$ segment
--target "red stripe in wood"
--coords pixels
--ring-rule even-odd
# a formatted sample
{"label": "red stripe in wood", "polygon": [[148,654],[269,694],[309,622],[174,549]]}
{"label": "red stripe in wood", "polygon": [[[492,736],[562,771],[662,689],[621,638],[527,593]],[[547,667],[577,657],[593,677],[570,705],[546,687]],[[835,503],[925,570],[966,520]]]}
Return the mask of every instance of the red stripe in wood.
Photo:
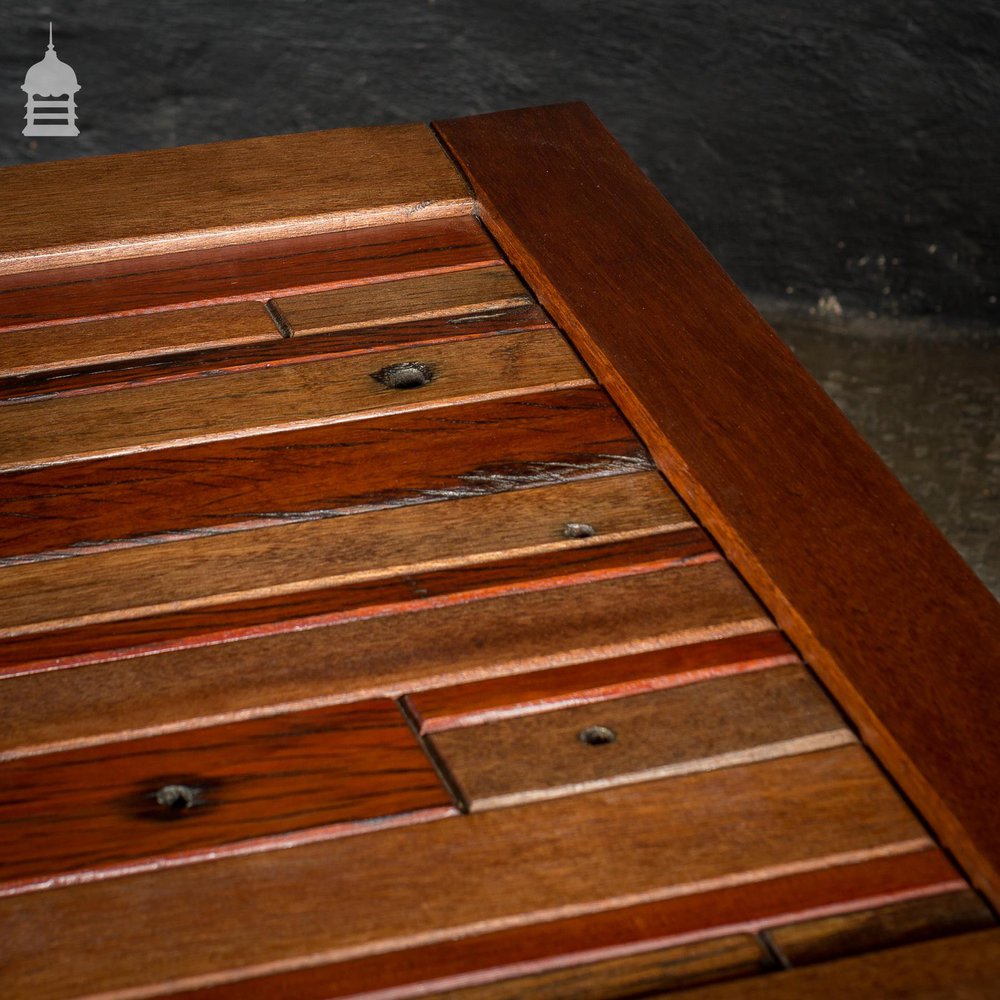
{"label": "red stripe in wood", "polygon": [[173,308],[253,299],[263,301],[280,292],[317,291],[340,286],[501,263],[499,252],[474,218],[458,217],[363,228],[334,233],[266,241],[17,274],[0,277],[0,331]]}
{"label": "red stripe in wood", "polygon": [[586,387],[438,408],[288,432],[268,434],[0,475],[0,558],[31,557],[40,553],[97,551],[173,537],[188,537],[417,503],[484,494],[650,468],[646,452],[600,389]]}
{"label": "red stripe in wood", "polygon": [[[449,797],[395,704],[386,699],[295,713],[0,763],[0,797],[5,802],[0,830],[0,889],[65,884],[93,874],[160,866],[165,858],[195,860],[224,852],[286,845],[306,830],[313,839],[371,830],[379,821],[432,810],[435,817],[453,812]],[[156,793],[173,785],[193,789],[194,805],[185,809],[179,791],[175,807],[159,803]]]}
{"label": "red stripe in wood", "polygon": [[172,994],[176,1000],[332,1000],[343,997],[390,996],[404,998],[609,958],[737,932],[753,932],[770,926],[964,888],[965,884],[940,851],[928,850],[841,866],[574,918],[536,924],[394,952]]}
{"label": "red stripe in wood", "polygon": [[772,631],[665,649],[480,682],[426,690],[407,696],[408,707],[423,734],[482,723],[500,718],[623,697],[796,662],[798,656],[779,631]]}
{"label": "red stripe in wood", "polygon": [[579,584],[720,558],[705,533],[693,527],[605,544],[586,543],[576,548],[410,575],[403,579],[380,580],[217,605],[139,619],[102,623],[46,633],[9,637],[0,642],[0,676],[34,672],[206,644],[331,624],[338,621],[433,607],[526,591]]}
{"label": "red stripe in wood", "polygon": [[430,344],[549,327],[547,318],[537,306],[528,306],[482,314],[444,317],[295,338],[286,338],[265,343],[193,352],[129,361],[0,378],[0,403],[115,390],[127,387],[211,376],[265,366],[316,361],[359,353],[375,353],[411,344]]}

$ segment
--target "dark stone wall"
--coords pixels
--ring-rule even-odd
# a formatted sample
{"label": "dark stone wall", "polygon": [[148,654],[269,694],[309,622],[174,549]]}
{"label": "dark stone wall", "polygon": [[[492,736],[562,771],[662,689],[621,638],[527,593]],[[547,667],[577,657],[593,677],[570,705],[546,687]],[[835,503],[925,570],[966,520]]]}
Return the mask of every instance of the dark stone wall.
{"label": "dark stone wall", "polygon": [[[746,291],[822,305],[820,312],[983,319],[997,316],[1000,285],[1000,7],[995,0],[870,0],[860,3],[701,0],[654,2],[378,0],[303,3],[275,0],[53,3],[5,0],[0,8],[0,163],[8,164],[357,124],[421,120],[573,99],[587,100]],[[22,75],[44,53],[48,18],[55,22],[57,52],[79,75],[80,138],[24,139]]]}

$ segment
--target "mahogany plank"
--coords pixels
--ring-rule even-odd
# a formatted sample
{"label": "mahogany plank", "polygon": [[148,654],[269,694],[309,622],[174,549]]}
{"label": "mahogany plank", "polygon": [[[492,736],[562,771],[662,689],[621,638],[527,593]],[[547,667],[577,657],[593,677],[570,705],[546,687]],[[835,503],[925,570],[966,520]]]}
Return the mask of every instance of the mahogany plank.
{"label": "mahogany plank", "polygon": [[804,1000],[808,998],[842,996],[896,998],[911,1000],[985,1000],[996,995],[996,985],[1000,978],[1000,930],[995,929],[888,950],[783,973],[655,996],[678,1000]]}
{"label": "mahogany plank", "polygon": [[190,351],[197,349],[281,340],[281,336],[265,307],[259,303],[245,302],[62,326],[33,328],[30,332],[7,331],[0,340],[0,374],[7,376],[53,371],[71,365],[104,364],[124,359]]}
{"label": "mahogany plank", "polygon": [[[418,505],[107,552],[0,568],[0,637],[194,608],[229,600],[264,599],[288,593],[440,569],[651,534],[691,523],[686,511],[656,472],[643,472],[449,501]],[[564,528],[567,522],[587,521],[597,532],[592,538],[566,538]]]}
{"label": "mahogany plank", "polygon": [[480,985],[466,987],[437,994],[441,1000],[520,1000],[526,996],[536,1000],[615,1000],[647,994],[651,990],[672,990],[753,975],[774,969],[774,963],[757,939],[749,935],[735,935],[704,942],[699,942],[566,968]]}
{"label": "mahogany plank", "polygon": [[[299,338],[281,338],[272,324],[273,339],[250,345],[190,351],[180,354],[0,377],[0,403],[79,393],[106,391],[189,378],[208,378],[226,372],[246,371],[259,367],[325,359],[355,353],[372,353],[412,344],[444,342],[549,327],[546,316],[536,305],[458,316],[442,317]],[[153,320],[174,316],[174,312],[126,318],[123,323]],[[178,312],[183,317],[203,310],[191,309]],[[204,311],[230,309],[226,307],[204,307]],[[90,327],[111,320],[79,325]],[[53,327],[61,332],[75,327]],[[264,308],[253,303],[252,309]]]}
{"label": "mahogany plank", "polygon": [[996,920],[975,892],[967,890],[945,893],[898,902],[872,909],[858,911],[775,928],[768,932],[771,945],[787,965],[797,966],[829,961],[850,955],[983,929],[996,925]]}
{"label": "mahogany plank", "polygon": [[[763,669],[796,662],[798,656],[780,632],[770,631],[677,647],[463,685],[429,689],[406,698],[408,711],[424,734],[558,708],[581,705],[723,677],[745,671]],[[3,647],[0,647],[0,669],[3,664]]]}
{"label": "mahogany plank", "polygon": [[1000,902],[1000,799],[984,776],[1000,773],[1000,707],[994,666],[1000,661],[1000,607],[833,403],[758,315],[679,217],[584,104],[567,104],[435,123],[436,129],[472,184],[485,222],[507,256],[637,429],[665,474],[859,727],[868,743],[995,904]]}
{"label": "mahogany plank", "polygon": [[[391,611],[413,610],[531,590],[551,588],[709,561],[720,558],[707,536],[698,528],[681,529],[605,543],[569,547],[440,570],[408,573],[404,579],[382,579],[209,605],[134,619],[124,619],[42,633],[26,632],[0,642],[0,675],[69,666],[213,642],[293,630]],[[762,633],[760,644],[753,635],[692,647],[742,645],[744,658],[759,646],[772,653],[777,646],[784,654],[747,663],[706,669],[687,676],[687,680],[724,674],[735,669],[754,669],[794,659],[778,633]],[[622,684],[622,693],[681,682],[685,675]],[[621,664],[657,655],[640,654],[612,662],[611,674]],[[517,689],[531,686],[515,677],[503,680]],[[552,673],[585,672],[587,664]]]}
{"label": "mahogany plank", "polygon": [[192,643],[184,649],[0,678],[0,756],[15,756],[112,740],[383,695],[395,697],[416,690],[770,629],[771,622],[725,562],[714,561],[563,587],[469,600],[460,596],[435,608],[376,609],[326,627],[301,626],[291,631],[240,640]]}
{"label": "mahogany plank", "polygon": [[[120,392],[72,396],[0,406],[0,471],[63,463],[337,422],[417,408],[589,383],[590,377],[557,331],[535,331],[447,344],[422,345],[382,354],[373,359],[364,354],[230,374],[211,379],[183,381],[133,388]],[[408,363],[424,366],[426,382],[415,386],[394,387],[375,377],[381,370]]]}
{"label": "mahogany plank", "polygon": [[551,711],[436,733],[427,740],[454,780],[454,786],[471,811],[503,807],[537,799],[575,794],[596,788],[724,768],[777,757],[808,753],[854,742],[854,736],[811,675],[802,666],[790,665],[600,703]]}
{"label": "mahogany plank", "polygon": [[[146,873],[0,899],[0,943],[8,992],[47,1000],[76,995],[84,983],[89,994],[125,989],[132,996],[214,984],[318,962],[353,957],[556,917],[578,916],[621,905],[668,898],[869,857],[904,853],[928,842],[919,825],[862,750],[842,749],[627,787],[291,848],[180,867],[169,874]],[[114,962],[92,944],[94,926],[117,947]]]}
{"label": "mahogany plank", "polygon": [[469,213],[472,206],[467,188],[424,124],[305,133],[4,168],[0,173],[6,206],[3,235],[0,239],[0,274],[88,261],[135,257],[193,247],[207,247],[313,232],[329,232],[388,222],[401,222]]}
{"label": "mahogany plank", "polygon": [[796,916],[800,917],[961,888],[966,884],[939,850],[929,849],[770,878],[755,882],[496,931],[409,948],[402,951],[313,966],[175,994],[178,1000],[321,1000],[371,994],[390,989],[401,998],[480,981],[490,982],[535,971],[572,967],[586,961],[668,947],[679,942],[751,932]]}
{"label": "mahogany plank", "polygon": [[5,804],[0,829],[0,888],[59,885],[101,872],[163,867],[164,859],[200,860],[234,851],[289,845],[297,834],[328,837],[371,830],[387,823],[453,814],[451,800],[393,701],[381,700],[314,710],[0,764],[0,792]]}
{"label": "mahogany plank", "polygon": [[477,310],[500,309],[533,303],[530,295],[507,265],[501,264],[472,270],[456,271],[305,294],[275,297],[270,303],[285,329],[295,336],[309,335],[366,326],[393,320],[417,320],[436,316],[459,315]]}
{"label": "mahogany plank", "polygon": [[0,269],[0,331],[102,318],[202,304],[266,299],[290,289],[321,289],[462,268],[498,264],[503,259],[476,219],[459,217],[293,237],[171,253],[6,275]]}
{"label": "mahogany plank", "polygon": [[80,553],[158,540],[166,536],[183,537],[444,499],[467,497],[652,467],[645,450],[602,392],[591,386],[405,413],[288,433],[278,433],[130,456],[0,475],[0,560],[49,552]]}

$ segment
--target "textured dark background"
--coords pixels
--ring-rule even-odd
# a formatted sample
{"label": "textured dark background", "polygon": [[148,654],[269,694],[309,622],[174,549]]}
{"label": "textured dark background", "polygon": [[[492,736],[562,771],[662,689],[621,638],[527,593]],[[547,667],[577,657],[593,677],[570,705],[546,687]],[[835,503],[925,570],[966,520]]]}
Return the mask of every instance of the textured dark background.
{"label": "textured dark background", "polygon": [[[713,0],[650,2],[379,0],[301,3],[288,0],[46,3],[3,0],[0,6],[0,163],[8,164],[347,125],[422,120],[573,99],[587,100],[747,292],[812,307],[817,313],[983,320],[998,315],[1000,264],[1000,7],[996,0],[867,0],[863,3],[799,0],[793,3]],[[80,139],[23,138],[23,72],[44,54],[49,17],[55,22],[57,52],[79,76]]]}

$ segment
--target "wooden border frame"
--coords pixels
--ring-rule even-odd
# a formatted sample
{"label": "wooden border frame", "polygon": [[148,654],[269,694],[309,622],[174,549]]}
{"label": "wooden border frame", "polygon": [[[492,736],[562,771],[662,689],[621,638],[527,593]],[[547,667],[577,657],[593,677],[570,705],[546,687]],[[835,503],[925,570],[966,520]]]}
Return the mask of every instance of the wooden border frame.
{"label": "wooden border frame", "polygon": [[1000,899],[1000,606],[664,199],[584,104],[564,104],[432,123],[474,189],[483,222],[646,442],[660,467],[854,720],[869,745],[995,906]]}

